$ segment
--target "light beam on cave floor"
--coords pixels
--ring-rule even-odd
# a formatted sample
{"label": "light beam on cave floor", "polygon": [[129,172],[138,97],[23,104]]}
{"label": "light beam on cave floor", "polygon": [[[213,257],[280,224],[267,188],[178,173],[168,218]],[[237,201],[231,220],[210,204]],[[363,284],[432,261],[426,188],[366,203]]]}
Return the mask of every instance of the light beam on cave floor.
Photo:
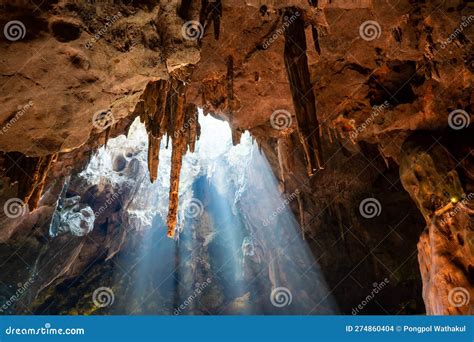
{"label": "light beam on cave floor", "polygon": [[[179,232],[176,240],[166,238],[165,222],[167,213],[171,151],[166,149],[164,142],[161,149],[158,179],[153,185],[148,182],[146,159],[146,132],[139,122],[134,122],[127,138],[123,136],[114,139],[94,157],[85,173],[96,176],[94,181],[99,183],[108,181],[123,182],[123,176],[135,187],[133,200],[129,203],[123,220],[131,240],[116,259],[120,266],[115,277],[115,285],[117,301],[116,313],[130,314],[331,314],[337,311],[314,257],[300,233],[300,227],[288,204],[288,200],[279,192],[278,183],[267,160],[247,133],[243,135],[239,145],[233,147],[228,123],[200,114],[202,132],[195,153],[187,153],[183,162],[180,186]],[[132,175],[117,175],[115,160],[122,156],[136,166]]]}

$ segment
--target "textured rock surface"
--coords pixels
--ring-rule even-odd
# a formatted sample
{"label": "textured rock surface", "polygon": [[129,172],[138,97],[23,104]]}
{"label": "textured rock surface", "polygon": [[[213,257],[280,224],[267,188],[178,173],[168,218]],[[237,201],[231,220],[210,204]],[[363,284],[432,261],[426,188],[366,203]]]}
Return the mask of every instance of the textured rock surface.
{"label": "textured rock surface", "polygon": [[[126,236],[114,205],[106,207],[106,214],[96,217],[93,231],[84,237],[59,236],[51,241],[48,230],[66,178],[71,177],[70,196],[86,194],[78,177],[95,150],[110,138],[127,131],[134,118],[139,116],[146,126],[150,142],[148,156],[149,178],[160,180],[158,150],[164,133],[168,133],[175,160],[171,180],[177,186],[182,152],[193,149],[200,132],[187,108],[203,107],[205,111],[230,123],[234,144],[247,129],[266,156],[294,213],[342,312],[349,313],[371,292],[373,285],[388,277],[391,286],[363,309],[368,313],[422,313],[420,269],[423,282],[423,296],[427,313],[472,314],[473,262],[472,202],[460,200],[473,192],[472,129],[453,129],[451,113],[457,109],[466,127],[473,118],[473,5],[460,0],[422,2],[403,0],[394,4],[381,0],[285,1],[242,0],[207,2],[189,1],[132,1],[96,3],[63,1],[44,1],[38,8],[27,1],[1,2],[0,26],[4,28],[15,19],[25,26],[19,37],[0,36],[0,98],[2,102],[0,142],[2,173],[2,204],[15,197],[21,200],[18,214],[1,216],[0,249],[8,269],[23,269],[18,279],[2,278],[4,284],[16,284],[58,254],[65,253],[59,262],[32,287],[32,296],[46,288],[49,296],[60,282],[75,282],[85,269],[100,270],[122,247]],[[115,183],[92,188],[87,203],[96,212],[117,189]],[[423,136],[450,137],[444,142],[434,141],[433,154],[416,152],[425,145],[415,138],[405,150],[401,145],[416,131]],[[376,198],[382,208],[377,217],[366,218],[358,206],[366,198]],[[459,307],[448,302],[454,288],[462,288],[469,297]],[[174,228],[178,210],[177,191],[171,193],[169,226]],[[145,169],[131,176],[121,197],[129,198],[137,175],[147,176]],[[451,201],[452,191],[460,203],[445,211],[438,211]],[[240,307],[247,300],[244,296],[233,304]],[[133,169],[131,160],[125,160],[126,170]],[[451,153],[447,158],[439,151],[445,148]],[[367,31],[363,29],[368,21],[374,21]],[[117,157],[117,168],[125,162]],[[296,49],[307,52],[299,57]],[[23,258],[31,270],[24,269]]]}
{"label": "textured rock surface", "polygon": [[[472,189],[473,177],[463,177],[463,183],[458,173],[465,174],[461,167],[458,172],[459,165],[454,157],[445,146],[437,144],[434,138],[415,136],[404,144],[403,155],[401,166],[401,179],[404,186],[411,195],[424,215],[427,226],[418,243],[418,255],[423,281],[423,295],[427,308],[427,313],[438,315],[461,314],[473,314],[474,307],[469,301],[473,294],[471,285],[473,268],[474,251],[472,242],[473,232],[473,206],[474,194],[466,189]],[[455,140],[456,136],[449,136],[450,140]]]}

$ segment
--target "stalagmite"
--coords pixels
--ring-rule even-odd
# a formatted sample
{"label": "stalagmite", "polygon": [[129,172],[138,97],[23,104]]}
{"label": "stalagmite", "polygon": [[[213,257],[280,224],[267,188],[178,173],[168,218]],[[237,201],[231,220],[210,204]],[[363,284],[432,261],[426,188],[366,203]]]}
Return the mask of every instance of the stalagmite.
{"label": "stalagmite", "polygon": [[293,8],[286,11],[285,16],[296,18],[285,31],[285,48],[284,53],[285,65],[289,81],[296,115],[299,138],[302,144],[306,158],[308,175],[313,175],[316,170],[322,168],[321,144],[319,134],[319,124],[316,111],[316,101],[311,82],[306,51],[306,39],[303,19],[298,15],[296,15],[298,10]]}

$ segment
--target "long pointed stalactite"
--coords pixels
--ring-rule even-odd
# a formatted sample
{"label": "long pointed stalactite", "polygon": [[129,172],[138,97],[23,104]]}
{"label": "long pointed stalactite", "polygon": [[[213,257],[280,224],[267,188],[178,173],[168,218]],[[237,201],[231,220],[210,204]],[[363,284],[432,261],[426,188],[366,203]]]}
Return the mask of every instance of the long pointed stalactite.
{"label": "long pointed stalactite", "polygon": [[179,187],[182,159],[187,150],[194,153],[196,141],[200,136],[200,129],[196,105],[186,104],[184,82],[173,78],[170,80],[162,80],[149,83],[137,107],[141,120],[147,129],[149,141],[148,154],[148,168],[151,182],[155,181],[158,175],[159,155],[160,148],[163,137],[166,133],[167,145],[170,138],[171,140],[172,153],[170,179],[169,208],[167,220],[168,237],[174,237],[177,223],[179,196]]}
{"label": "long pointed stalactite", "polygon": [[31,209],[37,209],[44,187],[47,176],[52,164],[56,161],[57,157],[56,153],[44,157],[40,157],[36,165],[35,170],[31,184],[30,191],[26,195],[24,199],[25,203],[29,205]]}
{"label": "long pointed stalactite", "polygon": [[12,158],[17,160],[14,167],[8,170],[7,174],[11,183],[18,182],[18,196],[31,211],[37,209],[41,198],[49,171],[54,163],[57,159],[57,154],[53,154],[41,157],[25,157],[17,159],[17,154],[14,152]]}
{"label": "long pointed stalactite", "polygon": [[285,39],[284,60],[295,110],[299,138],[302,144],[307,164],[307,171],[310,176],[318,169],[322,169],[322,158],[321,145],[319,133],[319,123],[317,118],[316,105],[316,101],[311,82],[306,52],[307,48],[305,32],[305,24],[303,19],[297,13],[298,9],[290,8],[285,13],[285,18],[295,18],[285,31]]}
{"label": "long pointed stalactite", "polygon": [[215,40],[218,40],[220,35],[220,26],[222,14],[222,4],[221,0],[202,0],[201,2],[200,23],[205,27],[213,23],[214,35]]}

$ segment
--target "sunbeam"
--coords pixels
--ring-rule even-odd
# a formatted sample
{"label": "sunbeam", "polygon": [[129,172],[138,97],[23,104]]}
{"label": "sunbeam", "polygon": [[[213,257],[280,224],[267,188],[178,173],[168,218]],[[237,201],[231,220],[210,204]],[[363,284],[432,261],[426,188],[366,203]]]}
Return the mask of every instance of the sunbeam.
{"label": "sunbeam", "polygon": [[[146,169],[146,132],[142,124],[137,121],[131,126],[128,137],[121,136],[108,142],[108,146],[100,149],[81,176],[87,178],[89,183],[99,186],[114,183],[133,187],[134,197],[127,205],[126,216],[123,221],[127,228],[140,231],[139,238],[133,246],[137,250],[132,253],[121,253],[117,262],[127,271],[116,274],[115,282],[128,313],[135,314],[319,314],[336,313],[335,308],[316,261],[301,236],[301,230],[289,205],[295,197],[284,198],[268,162],[247,133],[242,136],[240,144],[233,146],[229,124],[202,113],[199,118],[202,134],[194,153],[186,153],[181,174],[177,233],[174,240],[165,237],[171,154],[162,141],[157,183],[151,184]],[[120,174],[120,157],[136,164],[133,174]]]}

